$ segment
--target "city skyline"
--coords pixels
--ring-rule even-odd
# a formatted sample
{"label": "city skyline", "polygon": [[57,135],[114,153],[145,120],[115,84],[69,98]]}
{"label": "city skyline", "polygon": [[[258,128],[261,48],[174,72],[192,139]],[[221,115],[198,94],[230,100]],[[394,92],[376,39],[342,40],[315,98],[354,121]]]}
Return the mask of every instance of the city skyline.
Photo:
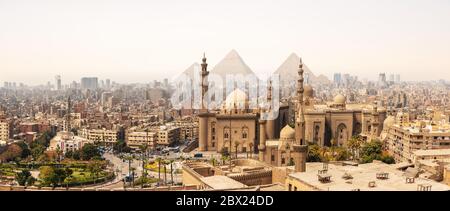
{"label": "city skyline", "polygon": [[450,5],[449,1],[355,1],[349,0],[344,3],[332,1],[285,1],[275,4],[271,1],[221,2],[193,1],[159,1],[153,2],[135,1],[131,4],[127,1],[76,1],[49,1],[38,2],[28,1],[0,2],[0,23],[3,28],[0,34],[0,67],[1,73],[0,82],[8,81],[32,85],[45,84],[50,80],[53,84],[55,75],[61,75],[62,84],[69,84],[73,81],[79,82],[82,77],[91,76],[123,83],[146,83],[167,78],[182,72],[195,62],[199,63],[204,51],[212,68],[230,51],[235,48],[249,67],[257,74],[269,74],[274,72],[292,52],[308,60],[308,66],[314,74],[327,76],[332,81],[334,73],[346,73],[376,82],[379,73],[400,74],[405,81],[450,79],[450,18],[448,12]]}

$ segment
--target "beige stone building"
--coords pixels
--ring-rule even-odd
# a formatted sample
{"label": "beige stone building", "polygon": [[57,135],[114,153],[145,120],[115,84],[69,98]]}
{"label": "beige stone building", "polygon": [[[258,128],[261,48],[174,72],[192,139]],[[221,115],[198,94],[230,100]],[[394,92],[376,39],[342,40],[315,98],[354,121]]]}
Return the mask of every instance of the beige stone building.
{"label": "beige stone building", "polygon": [[1,141],[5,142],[9,140],[9,123],[7,122],[0,122],[0,141]]}
{"label": "beige stone building", "polygon": [[[261,111],[257,109],[249,109],[249,103],[248,94],[243,90],[237,88],[226,96],[225,102],[220,110],[214,111],[209,111],[203,107],[198,115],[199,121],[199,151],[210,151],[221,152],[223,151],[232,152],[256,152],[259,143],[260,127],[261,129],[260,120]],[[288,106],[281,105],[276,119],[268,120],[264,127],[266,132],[265,135],[271,138],[276,138],[279,134],[279,129],[288,123]],[[208,83],[207,79],[208,75],[206,58],[203,59],[201,75],[203,80],[202,87],[202,97],[208,90]]]}
{"label": "beige stone building", "polygon": [[109,145],[111,145],[117,142],[118,132],[114,130],[98,129],[84,129],[82,130],[81,131],[81,137],[85,138],[93,142],[98,142],[103,143]]}
{"label": "beige stone building", "polygon": [[403,172],[395,168],[395,165],[390,165],[375,161],[372,163],[356,165],[346,165],[343,163],[330,164],[318,163],[307,163],[307,171],[303,172],[297,172],[289,174],[286,180],[285,185],[286,190],[291,191],[450,191],[450,186],[427,179],[410,177]]}
{"label": "beige stone building", "polygon": [[150,132],[145,131],[137,132],[139,131],[135,131],[127,133],[126,138],[127,145],[132,148],[136,149],[145,144],[150,148],[153,149],[157,147],[158,133],[155,131],[148,131]]}
{"label": "beige stone building", "polygon": [[178,142],[180,139],[180,131],[181,131],[180,127],[175,127],[161,126],[157,133],[157,144],[159,145],[163,145],[167,146],[173,144],[171,143]]}
{"label": "beige stone building", "polygon": [[418,150],[427,150],[450,149],[450,126],[447,124],[438,124],[427,121],[401,122],[397,122],[392,118],[388,118],[385,122],[385,130],[381,137],[385,144],[387,149],[397,162],[412,162],[415,160],[414,156],[414,152]]}

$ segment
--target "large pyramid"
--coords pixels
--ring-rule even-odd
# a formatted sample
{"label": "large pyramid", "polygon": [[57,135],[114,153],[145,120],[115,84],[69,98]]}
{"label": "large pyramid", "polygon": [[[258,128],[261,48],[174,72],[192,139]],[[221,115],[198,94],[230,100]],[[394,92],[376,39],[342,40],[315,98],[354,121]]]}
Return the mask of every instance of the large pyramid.
{"label": "large pyramid", "polygon": [[[295,82],[298,78],[298,69],[300,57],[294,53],[292,53],[284,62],[274,73],[280,75],[280,83],[283,84],[287,85],[295,83]],[[316,76],[308,67],[305,63],[304,65],[304,75],[309,84],[318,84],[329,83],[329,80],[323,75]]]}
{"label": "large pyramid", "polygon": [[183,74],[187,76],[193,80],[195,75],[200,75],[201,68],[199,64],[197,63],[195,63],[193,64],[182,73]]}
{"label": "large pyramid", "polygon": [[220,75],[224,80],[227,74],[235,75],[240,74],[241,74],[245,76],[249,75],[253,75],[256,76],[252,70],[250,69],[237,52],[236,50],[233,50],[227,54],[211,71],[211,74],[215,74]]}

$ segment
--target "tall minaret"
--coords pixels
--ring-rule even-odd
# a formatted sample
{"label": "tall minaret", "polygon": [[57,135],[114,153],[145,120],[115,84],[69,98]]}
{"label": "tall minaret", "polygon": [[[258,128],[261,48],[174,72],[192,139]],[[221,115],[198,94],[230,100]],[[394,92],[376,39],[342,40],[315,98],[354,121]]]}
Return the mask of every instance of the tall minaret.
{"label": "tall minaret", "polygon": [[[271,119],[271,118],[266,121],[266,133],[267,139],[275,139],[275,119]],[[272,105],[272,99],[273,91],[272,82],[270,79],[267,92],[267,103],[268,103],[271,105]],[[271,112],[273,108],[270,106],[268,112]]]}
{"label": "tall minaret", "polygon": [[207,93],[209,84],[208,83],[208,78],[209,72],[207,69],[208,64],[206,62],[207,60],[204,53],[201,66],[202,67],[201,74],[201,89],[202,87],[201,98],[202,102],[201,103],[201,107],[199,115],[199,151],[207,151],[208,135],[208,111],[207,106],[206,106],[204,101],[206,93]]}
{"label": "tall minaret", "polygon": [[67,132],[70,132],[71,130],[71,122],[70,124],[71,118],[71,100],[70,96],[68,97],[67,106],[66,122],[66,128]]}
{"label": "tall minaret", "polygon": [[202,67],[201,74],[201,80],[202,80],[201,84],[202,90],[202,94],[201,98],[202,100],[201,109],[203,110],[207,110],[207,108],[204,104],[205,96],[208,91],[209,81],[208,83],[208,78],[209,72],[207,69],[208,64],[206,62],[207,60],[204,53],[201,66]]}
{"label": "tall minaret", "polygon": [[304,89],[303,84],[304,80],[303,75],[304,71],[303,68],[303,64],[301,59],[300,57],[299,71],[298,69],[299,78],[297,82],[297,106],[296,111],[297,109],[296,116],[295,132],[296,140],[297,144],[304,145],[306,145],[305,134],[305,123],[303,107],[304,107],[303,97]]}

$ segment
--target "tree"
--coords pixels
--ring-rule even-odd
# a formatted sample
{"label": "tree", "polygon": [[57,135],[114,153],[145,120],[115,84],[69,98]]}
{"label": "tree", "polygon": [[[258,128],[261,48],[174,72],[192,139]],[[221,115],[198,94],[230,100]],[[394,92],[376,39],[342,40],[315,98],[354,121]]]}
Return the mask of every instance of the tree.
{"label": "tree", "polygon": [[308,146],[307,161],[308,162],[321,162],[322,160],[320,153],[320,147],[316,144],[311,144]]}
{"label": "tree", "polygon": [[173,164],[174,160],[171,160],[169,161],[170,165],[170,169],[171,179],[172,185],[174,185],[173,174]]}
{"label": "tree", "polygon": [[353,158],[355,161],[358,157],[359,151],[361,149],[362,143],[362,142],[358,137],[354,136],[349,140],[348,139],[347,146],[350,150]]}
{"label": "tree", "polygon": [[34,144],[34,145],[32,144],[36,142],[33,142],[30,147],[31,147],[31,153],[32,157],[36,160],[38,160],[40,156],[44,153],[46,149],[45,146],[38,144]]}
{"label": "tree", "polygon": [[50,166],[44,166],[42,167],[41,167],[39,176],[40,178],[44,183],[44,184],[51,185],[54,187],[62,183],[68,176],[72,175],[73,171],[69,168],[57,168]]}
{"label": "tree", "polygon": [[161,162],[162,160],[159,156],[156,160],[156,161],[158,164],[158,181],[162,180],[161,179]]}
{"label": "tree", "polygon": [[[142,177],[144,182],[146,178],[146,171],[145,166],[147,157],[148,149],[149,148],[147,144],[144,144],[139,147],[141,152],[142,164]],[[141,183],[141,188],[143,188],[144,183]]]}
{"label": "tree", "polygon": [[238,152],[239,142],[237,141],[234,142],[235,151],[236,155],[235,153],[236,158],[235,156],[236,160],[238,157]]}
{"label": "tree", "polygon": [[23,186],[27,185],[27,181],[28,181],[30,177],[32,177],[31,173],[27,170],[22,170],[21,172],[17,173],[16,172],[16,176],[15,178],[19,185]]}
{"label": "tree", "polygon": [[119,139],[114,143],[113,148],[113,149],[115,153],[119,153],[126,152],[127,153],[131,151],[131,149],[129,148],[124,140]]}
{"label": "tree", "polygon": [[97,161],[92,161],[94,162],[90,162],[87,166],[88,171],[94,176],[94,184],[95,184],[99,174],[102,170],[103,166],[102,166],[101,162]]}
{"label": "tree", "polygon": [[22,149],[19,145],[15,144],[12,144],[7,147],[7,149],[1,154],[0,155],[0,161],[13,161],[17,158],[19,158],[20,159],[22,155]]}
{"label": "tree", "polygon": [[24,141],[21,141],[16,143],[18,147],[19,146],[22,150],[21,155],[20,157],[23,158],[21,159],[26,158],[31,155],[31,152],[28,146]]}
{"label": "tree", "polygon": [[97,146],[93,144],[89,143],[83,146],[81,150],[80,156],[82,160],[90,160],[95,157],[100,157],[101,155],[99,150]]}

